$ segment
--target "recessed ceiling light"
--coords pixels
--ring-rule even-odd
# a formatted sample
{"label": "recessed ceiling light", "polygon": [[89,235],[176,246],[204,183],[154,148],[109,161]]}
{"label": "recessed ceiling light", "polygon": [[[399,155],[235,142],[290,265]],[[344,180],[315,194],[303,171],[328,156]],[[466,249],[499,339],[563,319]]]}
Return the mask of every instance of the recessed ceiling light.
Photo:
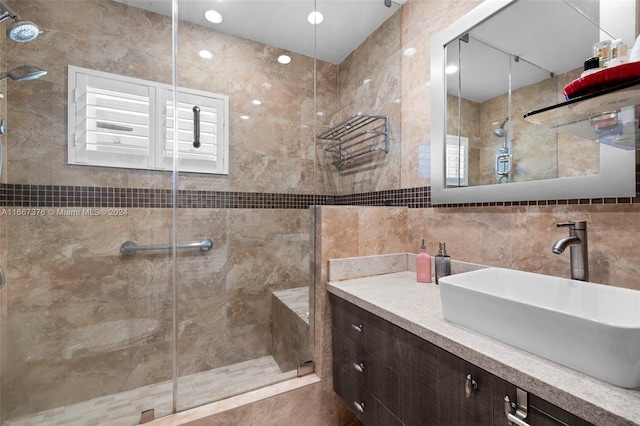
{"label": "recessed ceiling light", "polygon": [[318,111],[317,114],[319,116],[324,116],[325,114],[324,112],[320,111]]}
{"label": "recessed ceiling light", "polygon": [[405,56],[410,57],[414,55],[417,51],[417,49],[413,47],[409,47],[404,50],[403,53]]}
{"label": "recessed ceiling light", "polygon": [[314,11],[309,14],[307,19],[310,24],[315,25],[319,24],[323,21],[324,17],[323,17],[322,13],[321,13],[317,11]]}
{"label": "recessed ceiling light", "polygon": [[373,80],[369,78],[368,78],[363,80],[363,84],[367,84],[371,82]]}
{"label": "recessed ceiling light", "polygon": [[445,72],[448,74],[451,74],[456,72],[458,71],[458,67],[457,66],[452,64],[453,65],[449,65],[445,68]]}
{"label": "recessed ceiling light", "polygon": [[222,15],[218,12],[214,10],[209,10],[205,12],[205,18],[210,22],[216,24],[220,23],[224,20],[223,19]]}
{"label": "recessed ceiling light", "polygon": [[286,55],[280,55],[278,58],[278,62],[282,64],[289,64],[291,61],[292,60],[290,56]]}
{"label": "recessed ceiling light", "polygon": [[249,120],[250,118],[250,116],[246,115],[241,115],[240,118],[244,120]]}
{"label": "recessed ceiling light", "polygon": [[255,105],[260,105],[263,103],[259,100],[257,99],[253,99],[255,100],[252,100],[252,104]]}
{"label": "recessed ceiling light", "polygon": [[199,52],[199,56],[204,59],[212,59],[213,55],[210,51],[206,50],[202,50]]}

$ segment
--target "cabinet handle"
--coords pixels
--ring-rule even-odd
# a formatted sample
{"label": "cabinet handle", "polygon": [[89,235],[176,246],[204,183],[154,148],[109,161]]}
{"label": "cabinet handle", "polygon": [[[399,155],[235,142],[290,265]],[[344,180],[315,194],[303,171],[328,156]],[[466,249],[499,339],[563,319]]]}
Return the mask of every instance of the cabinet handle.
{"label": "cabinet handle", "polygon": [[468,374],[466,378],[465,385],[465,394],[466,398],[470,398],[471,394],[472,394],[473,390],[478,388],[478,386],[477,382],[473,379],[471,374]]}
{"label": "cabinet handle", "polygon": [[363,373],[364,369],[364,365],[361,361],[361,363],[353,363],[353,365],[354,369],[360,373]]}
{"label": "cabinet handle", "polygon": [[353,324],[351,325],[354,330],[358,332],[362,332],[363,326],[362,324],[357,324],[359,325]]}
{"label": "cabinet handle", "polygon": [[507,395],[504,398],[504,409],[506,418],[509,425],[513,425],[514,423],[519,426],[531,426],[523,420],[527,417],[527,397],[527,393],[518,388],[517,390],[518,404],[512,403]]}
{"label": "cabinet handle", "polygon": [[365,402],[359,403],[355,401],[354,400],[353,404],[356,409],[359,413],[364,413],[365,411]]}

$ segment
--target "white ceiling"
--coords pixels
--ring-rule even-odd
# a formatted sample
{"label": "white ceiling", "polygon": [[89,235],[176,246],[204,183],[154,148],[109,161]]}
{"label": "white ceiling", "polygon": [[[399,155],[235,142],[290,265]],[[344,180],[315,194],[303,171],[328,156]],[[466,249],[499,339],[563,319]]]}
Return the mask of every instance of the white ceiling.
{"label": "white ceiling", "polygon": [[[515,89],[549,78],[550,73],[560,74],[580,67],[591,54],[591,45],[600,39],[599,29],[590,21],[600,21],[601,0],[519,0],[469,31],[471,43],[460,43],[464,50],[461,58],[463,97],[478,102],[505,94],[509,88],[508,57],[504,52],[521,57],[521,61],[511,63],[511,88]],[[180,19],[199,25],[335,64],[341,63],[347,56],[404,4],[406,0],[396,0],[387,8],[382,0],[178,0]],[[627,4],[634,4],[636,0],[617,0],[604,3],[619,10],[607,37],[622,37],[631,46],[634,40],[627,40],[621,27]],[[169,16],[171,12],[171,0],[113,0],[121,3]],[[213,8],[223,15],[223,23],[213,24],[204,19],[204,12]],[[324,21],[315,27],[307,22],[307,16],[314,8],[324,14]],[[458,94],[457,74],[448,78],[448,93]],[[447,57],[457,57],[457,43],[453,43]]]}
{"label": "white ceiling", "polygon": [[[179,0],[179,19],[300,54],[336,64],[341,62],[401,6],[393,2],[390,7],[386,7],[383,0]],[[132,6],[169,16],[171,15],[171,0],[113,0]],[[204,18],[204,12],[210,9],[215,9],[223,15],[223,23],[213,25]],[[314,10],[314,4],[316,9],[325,16],[321,24],[314,26],[307,22],[307,15]],[[402,3],[407,0],[397,0]]]}

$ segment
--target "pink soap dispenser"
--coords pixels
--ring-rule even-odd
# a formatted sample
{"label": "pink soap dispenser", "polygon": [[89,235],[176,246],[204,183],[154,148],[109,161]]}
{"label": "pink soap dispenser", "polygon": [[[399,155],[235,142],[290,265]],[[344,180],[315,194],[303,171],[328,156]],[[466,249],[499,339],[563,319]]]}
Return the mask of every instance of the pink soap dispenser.
{"label": "pink soap dispenser", "polygon": [[426,252],[426,246],[423,238],[420,253],[416,257],[416,267],[417,281],[424,283],[431,283],[431,258]]}

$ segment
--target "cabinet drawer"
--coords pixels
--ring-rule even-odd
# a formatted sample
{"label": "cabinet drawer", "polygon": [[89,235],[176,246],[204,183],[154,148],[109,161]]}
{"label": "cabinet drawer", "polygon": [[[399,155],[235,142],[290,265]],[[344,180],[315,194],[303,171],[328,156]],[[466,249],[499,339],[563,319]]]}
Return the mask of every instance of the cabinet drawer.
{"label": "cabinet drawer", "polygon": [[332,334],[333,340],[333,358],[343,370],[349,373],[353,379],[362,385],[370,392],[386,407],[393,413],[399,414],[399,377],[397,373],[368,352],[361,346],[344,335],[334,327]]}
{"label": "cabinet drawer", "polygon": [[370,323],[375,320],[371,314],[335,296],[330,295],[333,327],[354,341],[364,346],[367,333],[369,333]]}
{"label": "cabinet drawer", "polygon": [[403,424],[370,393],[347,372],[334,361],[333,368],[334,390],[357,416],[360,421],[366,426],[403,426]]}
{"label": "cabinet drawer", "polygon": [[361,345],[370,353],[402,375],[407,371],[406,363],[400,355],[405,353],[409,348],[412,335],[406,331],[373,314],[362,309],[334,295],[330,295],[331,299],[332,315],[333,326],[353,341]]}

